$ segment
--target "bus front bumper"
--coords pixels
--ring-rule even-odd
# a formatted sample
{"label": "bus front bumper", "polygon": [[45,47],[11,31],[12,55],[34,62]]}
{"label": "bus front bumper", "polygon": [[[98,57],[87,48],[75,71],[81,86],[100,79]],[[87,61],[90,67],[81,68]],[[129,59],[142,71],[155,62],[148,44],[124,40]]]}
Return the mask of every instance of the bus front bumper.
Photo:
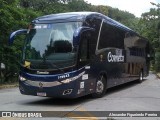
{"label": "bus front bumper", "polygon": [[37,85],[33,82],[34,83],[30,84],[26,81],[20,81],[19,79],[19,89],[21,93],[22,94],[27,95],[40,96],[47,97],[64,98],[76,98],[82,96],[84,91],[81,91],[81,93],[79,93],[79,89],[75,86],[77,86],[77,82],[75,81],[72,82],[68,84],[62,84],[54,86],[50,85],[46,85],[45,83],[41,82],[39,82],[37,81],[38,84]]}

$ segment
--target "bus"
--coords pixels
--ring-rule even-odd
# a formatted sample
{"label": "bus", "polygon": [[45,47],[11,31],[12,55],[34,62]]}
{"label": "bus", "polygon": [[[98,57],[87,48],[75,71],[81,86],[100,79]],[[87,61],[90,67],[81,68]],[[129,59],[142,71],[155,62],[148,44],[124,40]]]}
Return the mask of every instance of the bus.
{"label": "bus", "polygon": [[17,30],[10,35],[9,43],[12,44],[16,35],[21,34],[25,34],[26,38],[25,37],[19,76],[19,89],[21,94],[37,96],[61,98],[75,98],[90,94],[94,97],[98,98],[104,96],[107,89],[119,85],[136,80],[142,82],[144,77],[148,75],[149,67],[149,45],[148,40],[138,34],[129,28],[122,24],[100,13],[94,12],[70,12],[68,13],[63,13],[47,15],[36,18],[32,21],[27,29]]}

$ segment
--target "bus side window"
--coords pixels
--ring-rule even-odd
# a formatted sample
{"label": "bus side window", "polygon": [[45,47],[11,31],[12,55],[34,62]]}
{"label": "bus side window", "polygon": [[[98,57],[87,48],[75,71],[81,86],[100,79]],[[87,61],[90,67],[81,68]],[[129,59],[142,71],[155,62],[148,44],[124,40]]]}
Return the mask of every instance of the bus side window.
{"label": "bus side window", "polygon": [[124,47],[124,35],[125,35],[124,31],[120,29],[115,26],[114,26],[110,24],[106,22],[108,21],[104,21],[101,29],[100,37],[99,42],[98,49],[102,49],[104,48],[111,47],[123,49]]}

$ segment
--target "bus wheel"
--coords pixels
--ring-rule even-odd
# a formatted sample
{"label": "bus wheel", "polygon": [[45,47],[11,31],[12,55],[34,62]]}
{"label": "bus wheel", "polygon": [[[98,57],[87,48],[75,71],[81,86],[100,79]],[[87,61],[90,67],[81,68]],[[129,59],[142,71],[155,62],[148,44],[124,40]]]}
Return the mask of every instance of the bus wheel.
{"label": "bus wheel", "polygon": [[96,89],[95,93],[94,93],[91,95],[95,98],[99,98],[103,97],[106,91],[106,79],[102,76],[97,80],[96,85]]}
{"label": "bus wheel", "polygon": [[138,82],[141,83],[143,80],[143,71],[141,69],[139,76]]}

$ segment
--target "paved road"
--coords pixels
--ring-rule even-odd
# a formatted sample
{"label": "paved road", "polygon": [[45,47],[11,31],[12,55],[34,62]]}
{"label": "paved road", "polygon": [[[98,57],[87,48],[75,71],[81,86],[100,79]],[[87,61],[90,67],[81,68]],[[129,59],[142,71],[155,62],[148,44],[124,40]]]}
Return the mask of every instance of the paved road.
{"label": "paved road", "polygon": [[[57,113],[56,112],[57,116],[62,117],[70,117],[67,119],[72,119],[71,117],[78,115],[73,111],[83,111],[84,114],[89,116],[93,115],[92,120],[93,118],[97,120],[98,118],[94,117],[93,113],[89,112],[90,111],[160,111],[160,79],[158,79],[155,75],[151,73],[141,84],[134,82],[117,87],[108,90],[106,95],[102,98],[96,99],[94,99],[90,96],[86,96],[81,98],[68,100],[64,99],[44,98],[46,97],[29,96],[21,95],[19,92],[18,88],[6,89],[4,89],[0,90],[0,111],[66,111],[66,113],[61,112]],[[152,119],[150,118],[145,118],[139,117],[138,119],[136,118],[131,118],[133,119],[137,120],[142,119],[146,120],[146,119],[150,120]],[[130,119],[130,118],[126,118],[119,117],[115,118],[113,119]],[[156,120],[160,120],[160,118],[154,117],[156,118],[152,118]],[[0,118],[4,120],[8,120],[8,118]],[[17,117],[13,119],[17,120]],[[57,119],[59,118],[55,118],[53,119]],[[20,118],[23,119],[25,118]],[[65,119],[67,118],[62,118]]]}

